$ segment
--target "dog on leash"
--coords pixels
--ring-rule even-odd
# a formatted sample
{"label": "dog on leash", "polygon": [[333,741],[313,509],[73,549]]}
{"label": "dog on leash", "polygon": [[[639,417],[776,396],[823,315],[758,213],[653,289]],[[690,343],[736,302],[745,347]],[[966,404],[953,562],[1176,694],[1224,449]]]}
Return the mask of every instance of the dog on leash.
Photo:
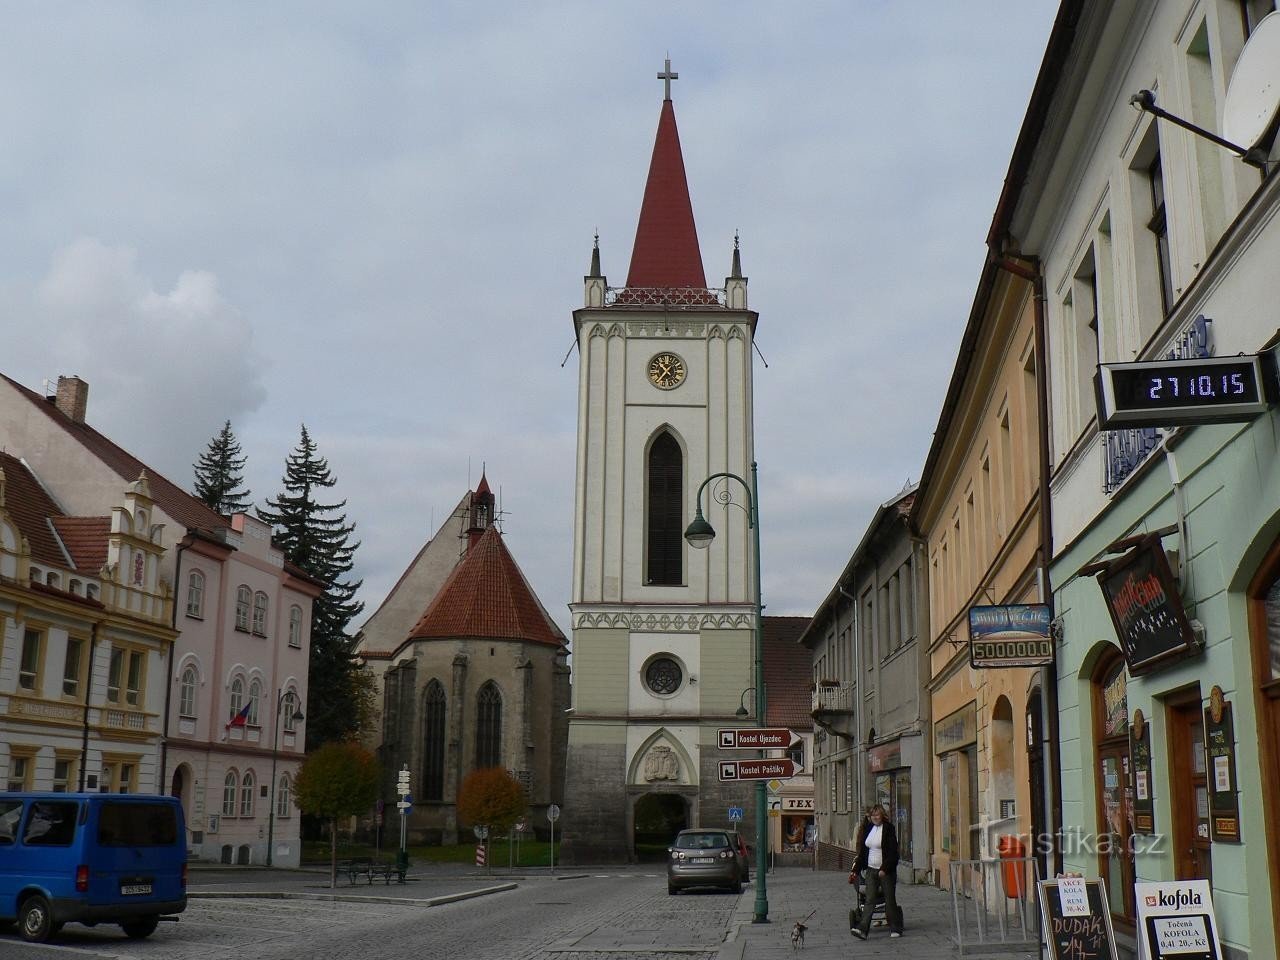
{"label": "dog on leash", "polygon": [[805,937],[806,925],[803,921],[796,921],[792,929],[790,937],[793,950],[803,949]]}

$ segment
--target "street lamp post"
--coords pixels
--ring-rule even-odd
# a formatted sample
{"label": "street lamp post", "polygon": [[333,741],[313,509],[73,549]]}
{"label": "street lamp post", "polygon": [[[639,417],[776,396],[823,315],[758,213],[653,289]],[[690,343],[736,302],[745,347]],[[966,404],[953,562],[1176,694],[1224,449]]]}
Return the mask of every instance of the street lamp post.
{"label": "street lamp post", "polygon": [[[273,736],[271,778],[269,797],[268,843],[266,861],[266,866],[271,867],[273,863],[276,773],[278,751],[278,743],[281,721],[281,707],[286,698],[292,693],[288,690],[278,690],[273,726]],[[306,719],[299,708],[295,703],[291,719],[295,723]]]}
{"label": "street lamp post", "polygon": [[[720,478],[736,480],[742,487],[746,497],[748,522],[752,534],[755,587],[754,680],[756,699],[756,722],[761,728],[766,725],[766,697],[763,668],[763,637],[761,579],[760,536],[758,513],[757,463],[751,463],[751,484],[738,475],[730,472],[718,472],[709,476],[698,489],[696,499],[696,516],[684,533],[686,541],[696,549],[707,549],[716,536],[715,531],[702,513],[702,494],[709,483]],[[753,923],[769,923],[766,883],[768,834],[767,803],[765,781],[756,782],[756,853],[755,896]],[[726,506],[734,501],[728,491],[716,493],[716,498]]]}

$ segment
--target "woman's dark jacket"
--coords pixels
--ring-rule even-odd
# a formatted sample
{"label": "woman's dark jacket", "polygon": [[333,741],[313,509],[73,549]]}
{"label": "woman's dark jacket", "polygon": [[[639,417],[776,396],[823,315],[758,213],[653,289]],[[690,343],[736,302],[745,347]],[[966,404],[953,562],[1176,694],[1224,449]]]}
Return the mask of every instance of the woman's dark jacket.
{"label": "woman's dark jacket", "polygon": [[[899,848],[895,830],[892,824],[886,820],[881,824],[882,832],[881,844],[882,862],[880,869],[890,876],[895,875],[899,860]],[[864,841],[872,825],[869,818],[865,818],[859,829],[856,842],[857,855],[855,870],[860,872],[867,868],[868,851]]]}

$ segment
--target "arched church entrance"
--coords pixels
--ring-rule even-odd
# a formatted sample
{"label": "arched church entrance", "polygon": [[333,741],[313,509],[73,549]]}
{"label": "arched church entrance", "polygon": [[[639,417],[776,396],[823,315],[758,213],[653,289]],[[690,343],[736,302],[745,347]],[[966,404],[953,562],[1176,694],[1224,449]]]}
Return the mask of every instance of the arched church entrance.
{"label": "arched church entrance", "polygon": [[667,858],[667,850],[677,833],[688,826],[688,801],[683,795],[670,793],[647,793],[637,798],[634,805],[633,855],[636,862],[662,862]]}

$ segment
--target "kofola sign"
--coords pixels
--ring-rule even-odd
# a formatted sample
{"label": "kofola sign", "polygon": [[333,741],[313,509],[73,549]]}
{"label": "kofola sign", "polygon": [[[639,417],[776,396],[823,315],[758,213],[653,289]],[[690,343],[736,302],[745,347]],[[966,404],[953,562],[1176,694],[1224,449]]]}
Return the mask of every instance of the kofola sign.
{"label": "kofola sign", "polygon": [[1024,604],[1020,605],[976,606],[969,608],[970,665],[975,668],[992,668],[1047,665],[1053,662],[1053,648],[1050,633],[1050,619],[1048,606],[1044,604]]}
{"label": "kofola sign", "polygon": [[1153,535],[1144,538],[1126,554],[1109,564],[1098,577],[1110,615],[1122,646],[1130,674],[1137,675],[1148,672],[1161,661],[1195,650],[1194,636],[1181,601],[1165,554],[1158,537]]}

